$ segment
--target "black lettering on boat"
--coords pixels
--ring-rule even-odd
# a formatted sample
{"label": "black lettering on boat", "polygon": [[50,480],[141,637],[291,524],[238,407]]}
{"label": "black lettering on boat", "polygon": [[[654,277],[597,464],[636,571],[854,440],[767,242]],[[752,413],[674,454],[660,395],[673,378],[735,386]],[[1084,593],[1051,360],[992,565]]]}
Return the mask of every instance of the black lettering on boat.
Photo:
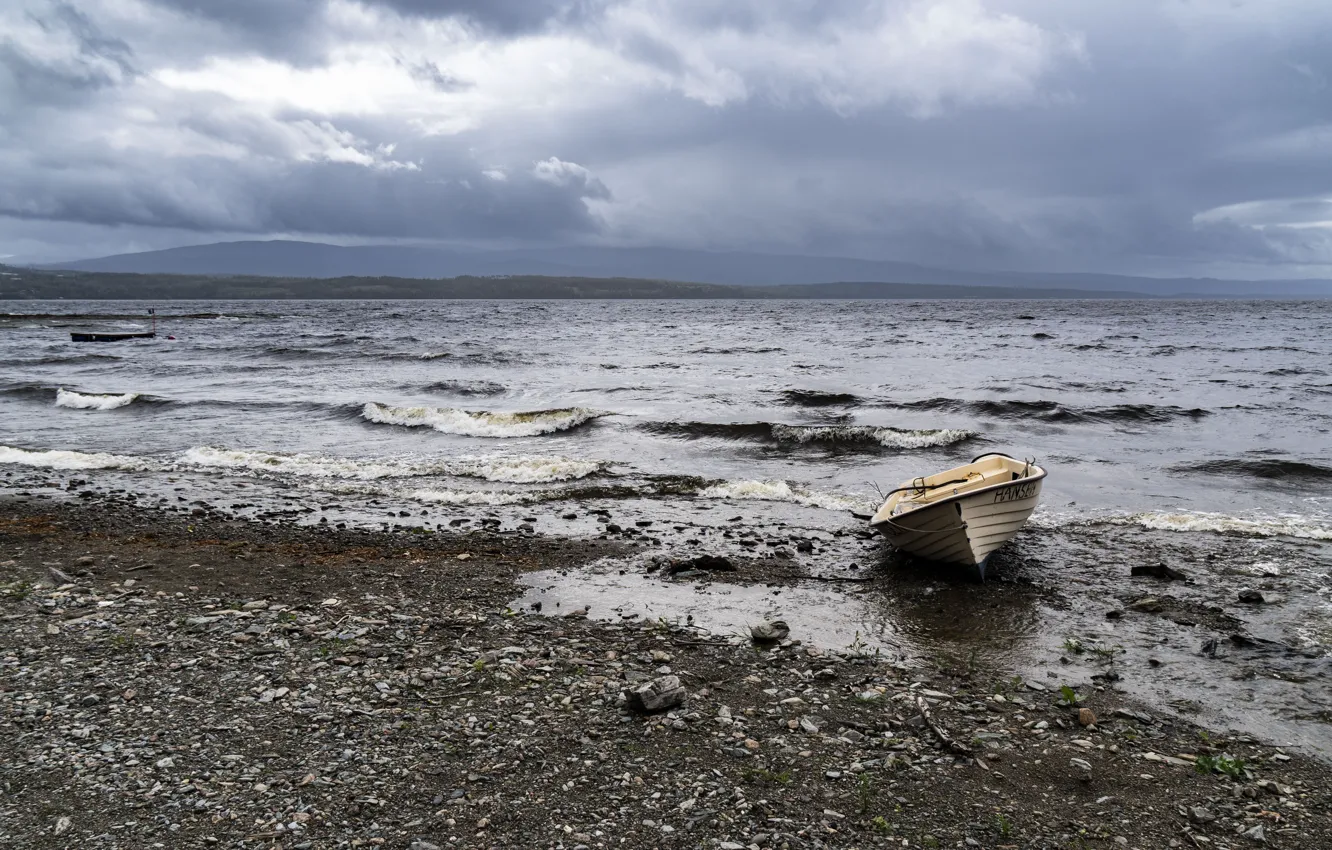
{"label": "black lettering on boat", "polygon": [[1031,497],[1036,491],[1036,482],[1027,482],[1025,483],[1016,485],[997,490],[994,495],[993,503],[997,503],[1024,500]]}

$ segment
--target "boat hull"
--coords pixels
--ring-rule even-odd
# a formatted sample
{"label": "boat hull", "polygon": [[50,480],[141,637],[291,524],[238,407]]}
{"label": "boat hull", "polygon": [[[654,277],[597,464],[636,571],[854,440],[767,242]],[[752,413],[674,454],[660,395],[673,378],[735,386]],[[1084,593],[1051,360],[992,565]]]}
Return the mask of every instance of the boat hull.
{"label": "boat hull", "polygon": [[71,332],[71,341],[76,342],[113,342],[133,339],[156,338],[156,332],[115,333],[117,332]]}
{"label": "boat hull", "polygon": [[1013,538],[1038,506],[1045,472],[1035,468],[1038,474],[985,487],[972,492],[962,492],[904,512],[891,514],[887,505],[873,518],[872,525],[895,547],[924,559],[982,568],[991,554]]}

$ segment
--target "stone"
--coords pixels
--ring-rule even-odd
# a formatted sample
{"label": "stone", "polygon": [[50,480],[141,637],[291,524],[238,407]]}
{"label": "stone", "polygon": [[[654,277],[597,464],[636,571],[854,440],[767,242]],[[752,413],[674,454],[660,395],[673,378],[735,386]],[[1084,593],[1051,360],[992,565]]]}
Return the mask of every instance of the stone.
{"label": "stone", "polygon": [[1259,824],[1249,829],[1244,831],[1243,835],[1255,842],[1260,843],[1265,843],[1265,831],[1263,825]]}
{"label": "stone", "polygon": [[667,566],[665,572],[669,575],[696,570],[705,571],[734,572],[738,569],[730,560],[722,556],[708,555],[701,555],[696,557],[674,561]]}
{"label": "stone", "polygon": [[682,704],[687,696],[678,676],[668,674],[638,686],[626,692],[626,702],[632,710],[644,713],[653,713],[663,711]]}
{"label": "stone", "polygon": [[1205,824],[1216,820],[1216,815],[1208,809],[1202,806],[1195,806],[1188,809],[1188,816],[1190,821],[1197,824]]}
{"label": "stone", "polygon": [[1163,610],[1163,605],[1156,597],[1143,597],[1129,604],[1127,608],[1131,610],[1140,611],[1150,613],[1157,613]]}
{"label": "stone", "polygon": [[750,628],[753,639],[760,642],[775,642],[783,640],[789,636],[790,630],[788,624],[782,620],[773,620],[752,624]]}
{"label": "stone", "polygon": [[1131,576],[1135,577],[1146,576],[1153,577],[1169,581],[1187,580],[1187,575],[1162,563],[1155,565],[1140,565],[1131,567]]}
{"label": "stone", "polygon": [[1078,721],[1080,725],[1085,727],[1094,725],[1097,721],[1095,713],[1090,708],[1080,708],[1078,712]]}
{"label": "stone", "polygon": [[1240,590],[1238,597],[1238,601],[1247,604],[1262,604],[1266,601],[1263,595],[1260,591],[1250,589]]}

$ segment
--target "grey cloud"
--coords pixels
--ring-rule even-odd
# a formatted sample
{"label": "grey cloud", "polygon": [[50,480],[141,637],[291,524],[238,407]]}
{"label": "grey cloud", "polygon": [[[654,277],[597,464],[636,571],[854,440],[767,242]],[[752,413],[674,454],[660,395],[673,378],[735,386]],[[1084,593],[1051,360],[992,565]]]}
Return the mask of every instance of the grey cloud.
{"label": "grey cloud", "polygon": [[[133,51],[124,40],[107,36],[84,14],[69,4],[54,5],[44,14],[28,13],[25,18],[55,40],[68,39],[70,49],[63,55],[54,56],[33,51],[18,38],[7,36],[0,40],[0,67],[8,78],[15,98],[20,94],[29,101],[44,103],[61,103],[89,92],[123,83],[137,75]],[[0,97],[4,90],[4,79],[0,76]]]}
{"label": "grey cloud", "polygon": [[413,64],[399,63],[406,64],[409,72],[414,79],[427,83],[437,90],[445,92],[454,92],[472,88],[474,84],[443,71],[435,62],[429,61]]}
{"label": "grey cloud", "polygon": [[529,32],[553,25],[579,25],[595,17],[609,4],[608,0],[360,0],[366,4],[391,8],[402,14],[424,18],[457,18],[486,29],[506,34]]}
{"label": "grey cloud", "polygon": [[[0,137],[0,212],[45,229],[77,221],[71,244],[99,226],[166,240],[172,228],[206,242],[213,234],[320,233],[361,239],[556,240],[852,254],[952,266],[1179,273],[1206,266],[1332,266],[1332,235],[1322,227],[1332,183],[1325,156],[1332,130],[1326,81],[1332,78],[1332,9],[1237,4],[1194,15],[1194,5],[1135,0],[1114,4],[1052,4],[1038,0],[986,0],[983,7],[1084,39],[1086,60],[1052,65],[1037,78],[1032,97],[999,104],[950,102],[924,119],[889,98],[843,116],[812,98],[748,97],[708,107],[673,85],[698,66],[698,41],[721,30],[738,39],[776,29],[817,37],[829,27],[847,31],[913,4],[865,0],[690,2],[639,6],[641,25],[615,29],[617,2],[365,0],[370,5],[408,18],[464,20],[472,37],[495,43],[537,32],[567,32],[649,69],[647,82],[623,97],[513,109],[461,60],[367,37],[425,87],[488,104],[475,125],[453,137],[426,136],[405,116],[363,114],[334,121],[361,140],[350,147],[374,162],[329,162],[301,146],[305,135],[332,134],[327,116],[242,107],[218,95],[188,94],[164,104],[150,99],[149,86],[120,86],[157,59],[188,68],[220,54],[255,53],[309,68],[328,62],[334,33],[323,0],[153,0],[190,17],[189,39],[171,40],[175,15],[150,39],[110,28],[95,1],[42,19],[76,46],[67,62],[43,62],[14,40],[0,47],[0,112],[40,106],[44,117],[11,124]],[[69,117],[104,121],[109,133],[135,107],[165,110],[155,138],[132,150],[69,139]],[[174,132],[189,134],[201,150],[172,148]],[[735,49],[765,50],[762,37]],[[209,155],[212,144],[240,154]],[[420,162],[420,172],[392,166]]]}
{"label": "grey cloud", "polygon": [[351,163],[311,162],[279,167],[269,163],[237,163],[204,156],[161,163],[143,155],[116,159],[90,157],[82,162],[48,169],[35,162],[0,187],[0,216],[29,220],[251,234],[277,232],[364,237],[454,239],[542,239],[598,233],[601,225],[583,200],[609,197],[606,188],[594,178],[553,181],[540,179],[532,169],[517,169],[505,179],[495,179],[459,164],[446,171],[373,168]]}

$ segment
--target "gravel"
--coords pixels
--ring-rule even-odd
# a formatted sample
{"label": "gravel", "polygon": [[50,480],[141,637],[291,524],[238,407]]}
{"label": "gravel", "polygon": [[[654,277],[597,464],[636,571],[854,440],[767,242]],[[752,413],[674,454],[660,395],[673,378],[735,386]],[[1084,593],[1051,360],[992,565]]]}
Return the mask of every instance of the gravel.
{"label": "gravel", "polygon": [[[1204,730],[1128,702],[1110,687],[1089,688],[1074,707],[1002,670],[942,671],[858,652],[805,645],[797,633],[763,644],[704,635],[685,625],[511,610],[519,574],[537,569],[576,569],[622,545],[464,531],[429,537],[168,518],[148,512],[0,500],[0,717],[0,844],[25,848],[274,847],[770,848],[953,847],[1307,848],[1332,845],[1330,765],[1258,740]],[[672,695],[657,705],[629,704],[634,692]]]}

